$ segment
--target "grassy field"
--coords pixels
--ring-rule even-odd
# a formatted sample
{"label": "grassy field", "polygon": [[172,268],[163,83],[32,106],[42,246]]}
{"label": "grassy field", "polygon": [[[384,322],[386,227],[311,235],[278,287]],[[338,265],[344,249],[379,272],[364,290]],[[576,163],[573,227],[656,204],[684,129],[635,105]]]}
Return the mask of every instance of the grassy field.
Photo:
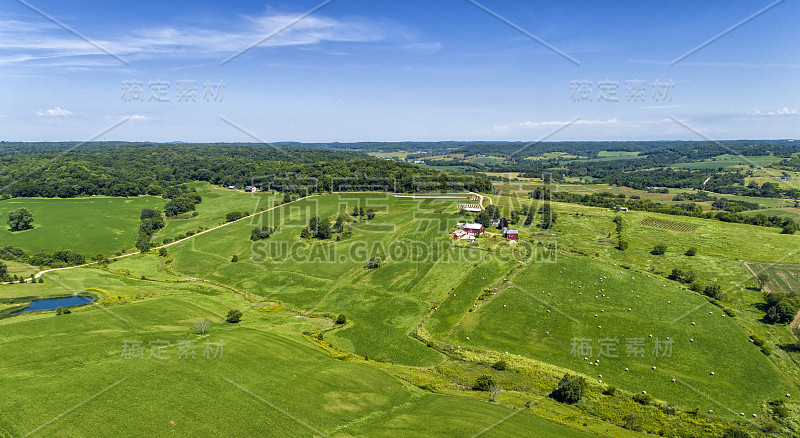
{"label": "grassy field", "polygon": [[[474,399],[424,392],[366,364],[337,360],[305,341],[298,333],[330,326],[329,320],[302,317],[290,312],[262,312],[227,289],[195,282],[165,284],[128,278],[86,268],[48,274],[46,284],[5,286],[0,292],[5,297],[33,294],[56,294],[101,286],[109,299],[104,306],[86,306],[60,317],[48,312],[0,320],[0,348],[4,372],[0,376],[3,387],[21,389],[6,392],[0,403],[0,436],[42,435],[49,436],[125,435],[131,431],[152,436],[251,435],[256,429],[269,436],[312,436],[393,435],[401,432],[408,436],[473,435],[487,429],[486,436],[590,436],[527,414]],[[232,308],[245,309],[245,317],[240,325],[223,324],[225,312]],[[192,323],[204,317],[212,322],[206,335],[197,335]],[[142,357],[131,357],[131,342],[142,342]]]}
{"label": "grassy field", "polygon": [[396,158],[401,160],[405,160],[410,153],[408,152],[368,152],[368,156],[369,155],[380,158]]}
{"label": "grassy field", "polygon": [[5,218],[9,211],[22,207],[29,209],[34,217],[34,229],[11,233],[5,225],[0,232],[0,240],[3,245],[17,246],[29,252],[37,252],[41,250],[48,252],[64,249],[70,249],[91,257],[99,252],[107,255],[124,248],[133,248],[137,236],[140,213],[143,208],[162,209],[166,201],[159,197],[147,196],[132,198],[119,198],[97,197],[66,199],[24,198],[14,198],[0,202],[0,217]]}
{"label": "grassy field", "polygon": [[183,219],[167,219],[167,225],[154,236],[155,242],[167,237],[173,238],[188,231],[195,231],[201,227],[209,228],[224,223],[226,214],[235,211],[244,211],[250,214],[273,206],[282,197],[269,192],[247,193],[240,190],[233,190],[211,185],[207,183],[197,182],[188,185],[195,188],[202,197],[202,202],[196,208],[199,216]]}
{"label": "grassy field", "polygon": [[598,157],[635,157],[639,155],[639,152],[617,151],[602,151],[598,152]]}
{"label": "grassy field", "polygon": [[756,275],[763,272],[770,276],[764,289],[769,292],[776,292],[780,291],[800,296],[800,265],[796,264],[773,263],[753,262],[744,262]]}
{"label": "grassy field", "polygon": [[[645,391],[654,397],[687,407],[718,411],[720,415],[735,417],[739,412],[760,413],[762,399],[777,398],[795,387],[749,340],[735,321],[697,295],[670,285],[662,288],[663,281],[641,273],[567,255],[560,255],[557,263],[531,264],[511,282],[497,289],[497,295],[466,316],[450,338],[448,343],[519,354],[573,369],[634,393]],[[590,364],[600,358],[600,366]]]}
{"label": "grassy field", "polygon": [[754,166],[761,167],[766,167],[778,161],[782,160],[782,158],[771,156],[738,156],[727,154],[715,157],[710,160],[701,162],[679,163],[671,166],[675,168],[692,169],[697,169],[738,168]]}
{"label": "grassy field", "polygon": [[[794,254],[800,236],[780,235],[779,230],[691,218],[630,212],[621,215],[628,251],[614,249],[614,211],[554,202],[558,219],[551,233],[520,225],[522,239],[557,246],[561,252],[542,264],[497,246],[490,251],[452,247],[447,233],[461,217],[451,213],[462,200],[397,198],[386,194],[316,195],[170,246],[166,258],[148,253],[111,262],[108,271],[84,268],[45,273],[43,284],[0,285],[0,311],[36,297],[91,293],[102,301],[59,317],[49,311],[0,319],[0,381],[4,387],[25,387],[0,401],[0,436],[20,436],[32,431],[42,435],[109,435],[135,430],[154,435],[246,435],[257,429],[278,436],[397,436],[471,436],[485,431],[484,436],[638,436],[612,424],[602,409],[645,409],[627,398],[605,399],[594,384],[590,404],[572,408],[543,397],[567,368],[633,393],[642,391],[683,408],[713,409],[715,413],[701,421],[738,417],[739,412],[762,414],[761,401],[797,391],[791,353],[778,349],[768,357],[746,338],[754,331],[777,343],[792,334],[784,327],[762,326],[758,306],[761,296],[738,259],[769,261],[788,253],[786,263],[800,263],[800,255]],[[254,195],[197,184],[203,199],[197,218],[169,221],[162,237],[219,224],[228,211],[268,208],[274,195]],[[357,206],[376,210],[373,221],[354,221],[351,239],[323,241],[300,239],[299,234],[311,216],[331,217]],[[701,296],[663,278],[674,267],[693,269],[703,281],[722,284],[726,294],[722,304],[737,311],[734,319]],[[476,375],[488,372],[487,357],[507,357],[514,369],[497,374],[505,386],[496,403],[488,403],[486,393],[468,390]],[[144,359],[123,358],[123,343],[141,339],[145,344]],[[260,224],[279,228],[269,239],[254,243],[249,240],[251,228]],[[178,342],[195,341],[199,346],[196,359],[178,358]],[[204,358],[205,342],[224,342],[224,358]],[[618,339],[618,357],[600,353],[600,339]],[[243,309],[243,322],[237,326],[222,322],[229,309]],[[491,195],[502,211],[522,201],[517,197]],[[643,355],[627,356],[630,338],[644,338]],[[574,338],[588,339],[594,351],[573,355]],[[165,359],[151,358],[151,341],[166,341]],[[213,322],[207,335],[197,335],[192,324],[203,317]],[[650,254],[654,243],[665,243],[669,249],[663,257]],[[382,266],[368,271],[364,264],[373,255],[382,258]],[[671,338],[670,351],[653,351],[655,340],[664,341]],[[671,226],[656,228],[637,225],[648,218]],[[83,406],[51,422],[53,417],[88,399]],[[332,319],[345,314],[346,325],[335,326]],[[683,255],[690,245],[698,249],[694,258]],[[460,349],[479,358],[461,361]],[[325,331],[323,340],[301,334]],[[36,396],[49,390],[50,397],[42,401]],[[96,410],[108,406],[99,422]],[[589,358],[600,359],[600,366],[589,365]],[[674,230],[695,227],[691,234]]]}

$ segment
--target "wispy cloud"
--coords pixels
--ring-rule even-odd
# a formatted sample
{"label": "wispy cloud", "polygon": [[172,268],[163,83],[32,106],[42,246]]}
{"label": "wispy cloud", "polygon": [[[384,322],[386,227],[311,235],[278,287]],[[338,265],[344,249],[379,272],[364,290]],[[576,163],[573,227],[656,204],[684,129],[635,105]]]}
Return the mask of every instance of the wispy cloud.
{"label": "wispy cloud", "polygon": [[56,106],[55,108],[44,110],[35,110],[35,114],[40,117],[63,117],[72,115],[73,113],[70,111]]}
{"label": "wispy cloud", "polygon": [[[557,126],[564,125],[571,122],[569,121],[543,121],[537,122],[528,121],[517,124],[519,126],[530,127]],[[573,125],[602,125],[615,124],[619,122],[616,117],[610,119],[606,120],[585,120],[581,119],[574,122]]]}
{"label": "wispy cloud", "polygon": [[790,109],[787,107],[773,111],[756,111],[747,113],[748,116],[765,117],[777,117],[796,116],[800,115],[797,109]]}
{"label": "wispy cloud", "polygon": [[[137,59],[142,59],[169,54],[176,56],[197,58],[218,57],[220,53],[234,52],[250,44],[256,39],[283,27],[297,19],[299,14],[285,13],[271,13],[255,17],[243,17],[234,29],[225,30],[208,27],[184,27],[166,26],[135,29],[112,36],[87,35],[91,40],[115,53]],[[421,42],[416,34],[384,20],[360,18],[339,19],[316,15],[307,17],[273,38],[263,42],[259,47],[311,46],[327,42],[351,43],[396,42],[399,48],[407,50],[436,51],[440,46],[434,42]],[[103,56],[94,47],[51,24],[32,21],[0,20],[0,50],[5,54],[0,59],[0,64],[19,63],[60,58],[73,58]],[[85,59],[68,59],[60,64],[84,65]]]}

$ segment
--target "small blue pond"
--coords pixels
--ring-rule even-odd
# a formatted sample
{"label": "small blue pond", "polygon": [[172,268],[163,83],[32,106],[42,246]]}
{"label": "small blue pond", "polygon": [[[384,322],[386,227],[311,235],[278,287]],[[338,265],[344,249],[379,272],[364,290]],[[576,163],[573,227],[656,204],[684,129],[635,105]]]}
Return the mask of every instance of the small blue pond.
{"label": "small blue pond", "polygon": [[54,310],[60,307],[64,308],[77,306],[87,304],[93,301],[92,297],[78,295],[74,296],[61,298],[48,298],[35,300],[26,308],[12,314],[17,314],[31,311],[48,310]]}

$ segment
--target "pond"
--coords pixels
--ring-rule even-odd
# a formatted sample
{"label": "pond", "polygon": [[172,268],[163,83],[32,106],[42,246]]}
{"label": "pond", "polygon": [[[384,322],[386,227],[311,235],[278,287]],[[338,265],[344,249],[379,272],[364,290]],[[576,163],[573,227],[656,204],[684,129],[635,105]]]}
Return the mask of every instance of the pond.
{"label": "pond", "polygon": [[12,314],[17,314],[31,311],[48,310],[54,310],[60,307],[64,308],[77,306],[87,304],[92,302],[93,298],[89,296],[75,295],[75,296],[60,298],[47,298],[34,300],[29,306]]}

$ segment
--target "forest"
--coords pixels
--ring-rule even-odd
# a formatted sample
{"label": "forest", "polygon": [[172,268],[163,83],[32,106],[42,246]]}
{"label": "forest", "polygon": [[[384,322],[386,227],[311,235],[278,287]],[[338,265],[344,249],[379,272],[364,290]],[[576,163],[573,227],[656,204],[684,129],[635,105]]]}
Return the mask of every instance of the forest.
{"label": "forest", "polygon": [[395,192],[461,190],[491,191],[491,183],[488,178],[476,175],[458,175],[399,162],[374,158],[364,153],[315,149],[293,149],[273,146],[220,144],[209,145],[133,143],[113,144],[92,143],[75,145],[59,143],[15,144],[6,143],[0,161],[0,194],[4,197],[55,197],[66,198],[96,195],[128,197],[146,194],[165,195],[173,187],[189,181],[206,181],[213,184],[242,187],[252,184],[264,190],[298,193],[310,193],[330,191],[384,191]]}

